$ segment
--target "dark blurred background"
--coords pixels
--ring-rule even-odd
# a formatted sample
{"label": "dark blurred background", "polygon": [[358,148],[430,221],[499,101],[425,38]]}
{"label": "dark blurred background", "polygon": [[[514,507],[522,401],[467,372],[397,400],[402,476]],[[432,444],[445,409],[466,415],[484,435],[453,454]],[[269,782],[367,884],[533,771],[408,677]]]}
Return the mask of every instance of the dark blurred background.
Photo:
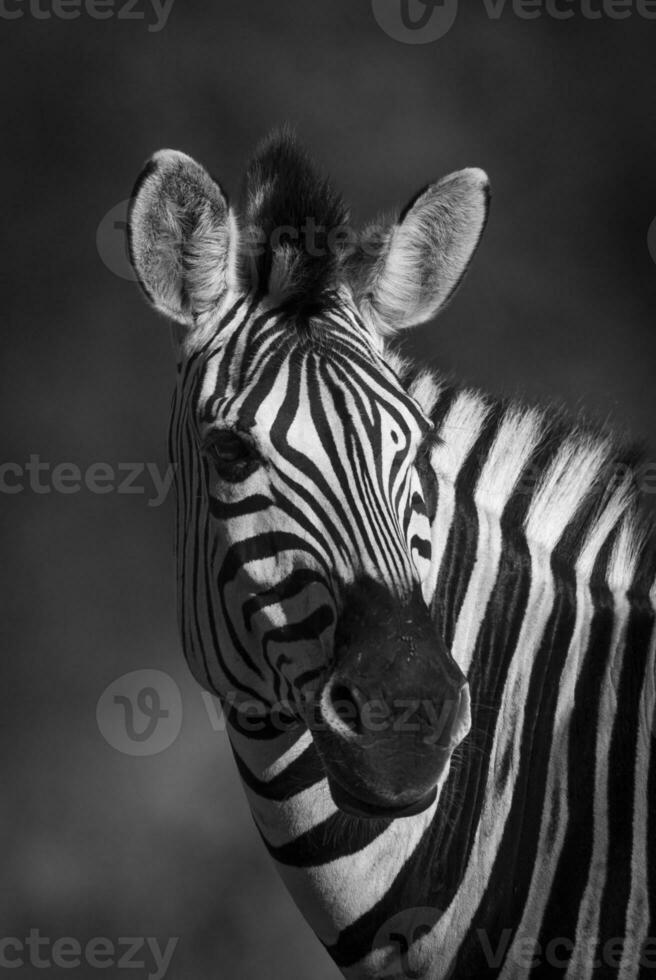
{"label": "dark blurred background", "polygon": [[[4,335],[2,363],[3,453],[2,532],[4,790],[0,831],[4,860],[0,934],[25,940],[31,928],[50,938],[136,937],[179,938],[168,977],[261,980],[265,978],[336,978],[335,970],[281,886],[252,824],[226,743],[182,661],[176,629],[172,495],[160,507],[147,472],[135,480],[142,492],[38,492],[24,475],[22,492],[8,493],[31,456],[38,456],[46,489],[55,465],[150,463],[164,475],[173,363],[167,327],[147,307],[126,273],[120,209],[145,158],[162,145],[184,149],[205,163],[234,192],[254,144],[276,123],[291,121],[351,202],[358,223],[405,201],[424,183],[460,166],[479,165],[490,173],[494,195],[490,224],[465,286],[438,322],[418,330],[409,344],[425,361],[493,392],[581,408],[641,440],[656,460],[654,361],[656,354],[656,233],[647,241],[656,212],[656,23],[638,16],[523,20],[508,7],[496,21],[468,0],[448,34],[431,44],[405,44],[380,29],[368,0],[175,1],[165,26],[156,32],[150,0],[137,0],[142,20],[112,17],[45,18],[19,0],[7,0],[4,12],[22,10],[23,17],[0,18],[5,253],[2,260]],[[163,670],[178,685],[182,698],[181,732],[170,747],[152,756],[135,756],[110,745],[97,722],[97,702],[109,684],[137,670]],[[85,965],[46,975],[95,976]],[[44,975],[23,953],[27,965],[14,976]]]}

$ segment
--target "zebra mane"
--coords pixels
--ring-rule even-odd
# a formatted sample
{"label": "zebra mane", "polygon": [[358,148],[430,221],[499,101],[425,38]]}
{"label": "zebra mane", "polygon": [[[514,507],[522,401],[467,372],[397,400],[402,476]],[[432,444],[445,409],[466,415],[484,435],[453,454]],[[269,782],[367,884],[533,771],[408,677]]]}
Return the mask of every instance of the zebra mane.
{"label": "zebra mane", "polygon": [[346,228],[349,218],[348,211],[341,197],[327,180],[316,172],[306,153],[300,146],[291,130],[286,128],[273,133],[260,147],[247,170],[240,212],[243,223],[242,272],[251,288],[266,291],[277,305],[293,304],[296,313],[309,315],[321,309],[326,299],[336,291],[341,260],[338,232]]}
{"label": "zebra mane", "polygon": [[[557,553],[566,565],[592,579],[594,569],[586,563],[586,554],[595,555],[604,544],[609,548],[605,579],[611,587],[647,597],[656,579],[656,527],[641,498],[640,468],[646,457],[642,446],[622,443],[618,438],[583,418],[574,421],[564,410],[531,408],[516,400],[495,400],[473,389],[455,387],[433,372],[419,369],[396,351],[386,350],[385,357],[411,395],[437,426],[428,451],[440,476],[440,453],[432,454],[433,446],[446,445],[444,476],[455,483],[465,471],[480,477],[485,465],[489,476],[477,487],[480,505],[504,518],[510,527],[523,528],[527,537]],[[447,411],[457,400],[460,405],[460,425],[454,433],[442,427]]]}

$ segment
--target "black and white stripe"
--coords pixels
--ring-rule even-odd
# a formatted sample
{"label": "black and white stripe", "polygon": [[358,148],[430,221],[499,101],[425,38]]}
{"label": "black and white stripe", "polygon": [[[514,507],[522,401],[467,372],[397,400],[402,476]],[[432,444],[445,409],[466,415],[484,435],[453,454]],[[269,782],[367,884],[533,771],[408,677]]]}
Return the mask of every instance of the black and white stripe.
{"label": "black and white stripe", "polygon": [[[359,232],[352,249],[324,248],[332,232],[343,231],[349,216],[340,198],[315,172],[287,132],[266,142],[247,172],[245,200],[236,210],[203,166],[175,150],[159,151],[146,166],[135,187],[129,220],[131,258],[152,305],[177,322],[178,382],[169,437],[178,490],[179,615],[185,654],[198,681],[224,700],[235,759],[261,836],[301,910],[347,977],[639,980],[656,974],[656,757],[653,750],[656,673],[656,546],[638,511],[632,458],[607,438],[540,411],[492,401],[417,371],[385,347],[385,337],[433,317],[457,289],[481,237],[489,205],[488,179],[480,169],[463,170],[425,188],[397,218]],[[330,700],[333,681],[348,658],[375,664],[373,688],[382,674],[429,686],[429,707],[456,703],[448,738],[431,756],[418,739],[381,738],[375,767],[365,739],[345,725]],[[344,641],[346,595],[375,640]],[[332,728],[332,743],[313,727],[315,707]],[[254,256],[245,243],[257,231],[266,246]],[[307,241],[308,220],[320,232],[318,249]],[[377,618],[390,615],[395,629],[378,630]],[[337,784],[356,768],[353,791]],[[470,719],[472,731],[452,754]]]}
{"label": "black and white stripe", "polygon": [[[204,686],[222,695],[227,688],[240,696],[293,704],[297,690],[326,671],[326,650],[317,664],[294,654],[293,647],[334,628],[334,610],[324,603],[308,599],[308,593],[336,580],[343,585],[366,573],[381,578],[402,593],[411,589],[430,552],[429,527],[417,474],[411,464],[429,425],[417,404],[403,393],[392,370],[376,368],[365,330],[338,308],[326,317],[326,346],[297,342],[283,314],[241,302],[228,313],[213,342],[182,364],[172,418],[170,444],[178,485],[178,544],[181,603],[180,614],[184,643],[193,672]],[[268,484],[246,480],[226,493],[213,494],[211,467],[200,449],[208,433],[234,426],[266,442]],[[260,637],[269,669],[256,662],[249,651],[259,611],[272,623],[276,606],[278,627]],[[258,588],[263,581],[270,583],[270,600]]]}
{"label": "black and white stripe", "polygon": [[[291,720],[284,734],[274,727],[253,737],[234,716],[230,734],[242,779],[263,839],[304,913],[347,975],[394,975],[400,941],[373,949],[399,912],[434,909],[436,923],[402,958],[414,976],[639,977],[642,946],[654,930],[654,847],[656,812],[653,753],[656,563],[640,539],[629,478],[608,489],[616,458],[610,444],[516,405],[496,406],[474,393],[426,386],[423,393],[438,431],[430,459],[439,490],[424,585],[451,649],[471,681],[473,730],[443,782],[438,802],[426,813],[403,820],[360,821],[336,810],[309,732]],[[221,405],[253,421],[268,405],[267,357],[276,364],[278,382],[287,362],[279,318],[244,305],[228,316],[214,343],[183,367],[172,433],[180,496],[180,574],[185,648],[202,683],[224,694],[226,681],[253,698],[263,695],[257,664],[211,661],[225,647],[221,632],[239,608],[235,594],[225,599],[222,624],[213,620],[214,590],[225,591],[236,569],[284,547],[309,549],[322,571],[348,574],[348,540],[374,563],[386,562],[385,575],[403,576],[403,562],[381,527],[363,477],[346,513],[331,492],[331,483],[375,471],[383,446],[373,445],[370,459],[350,459],[343,419],[362,427],[365,440],[381,429],[368,414],[367,385],[385,397],[385,381],[372,379],[342,312],[331,321],[347,357],[333,366],[319,349],[303,354],[303,369],[283,374],[288,392],[269,422],[280,456],[275,468],[286,493],[285,521],[267,550],[248,537],[230,558],[230,571],[212,569],[212,520],[239,522],[272,503],[244,493],[212,514],[189,412],[212,413],[212,391],[236,390]],[[314,458],[284,457],[285,433],[297,412],[311,413],[317,432],[331,433]],[[281,655],[293,662],[296,637],[284,601]],[[330,630],[318,606],[301,621],[301,629]],[[625,941],[614,967],[602,949],[611,938]],[[313,678],[323,667],[300,660],[295,677]],[[345,401],[329,401],[327,379],[338,381]],[[293,674],[288,684],[273,693],[293,704]],[[308,583],[294,580],[290,564],[290,603]],[[531,972],[526,942],[539,943]]]}

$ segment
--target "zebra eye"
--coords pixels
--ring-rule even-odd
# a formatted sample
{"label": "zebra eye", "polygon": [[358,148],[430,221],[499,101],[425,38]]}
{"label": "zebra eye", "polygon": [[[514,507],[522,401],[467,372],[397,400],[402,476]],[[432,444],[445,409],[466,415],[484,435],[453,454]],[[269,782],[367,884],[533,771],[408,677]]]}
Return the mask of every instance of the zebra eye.
{"label": "zebra eye", "polygon": [[228,482],[240,482],[245,479],[259,467],[260,459],[254,446],[248,438],[232,430],[226,429],[213,432],[203,445],[203,453],[222,479]]}

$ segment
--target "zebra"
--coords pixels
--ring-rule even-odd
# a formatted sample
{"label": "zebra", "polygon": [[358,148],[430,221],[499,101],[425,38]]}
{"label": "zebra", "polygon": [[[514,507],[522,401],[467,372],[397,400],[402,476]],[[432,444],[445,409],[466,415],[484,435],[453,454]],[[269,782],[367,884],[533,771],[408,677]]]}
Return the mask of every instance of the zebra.
{"label": "zebra", "polygon": [[479,244],[489,212],[489,180],[481,169],[463,169],[423,188],[398,215],[353,231],[344,202],[287,129],[265,139],[246,171],[242,195],[235,206],[205,168],[180,151],[159,150],[144,167],[132,194],[128,224],[129,251],[138,280],[153,306],[172,320],[178,371],[169,436],[177,490],[178,615],[185,656],[197,681],[223,703],[231,746],[257,830],[299,909],[346,978],[637,978],[656,974],[656,754],[653,749],[656,665],[656,547],[638,495],[639,455],[607,433],[555,411],[492,398],[411,363],[394,342],[403,331],[433,318],[455,294]]}

